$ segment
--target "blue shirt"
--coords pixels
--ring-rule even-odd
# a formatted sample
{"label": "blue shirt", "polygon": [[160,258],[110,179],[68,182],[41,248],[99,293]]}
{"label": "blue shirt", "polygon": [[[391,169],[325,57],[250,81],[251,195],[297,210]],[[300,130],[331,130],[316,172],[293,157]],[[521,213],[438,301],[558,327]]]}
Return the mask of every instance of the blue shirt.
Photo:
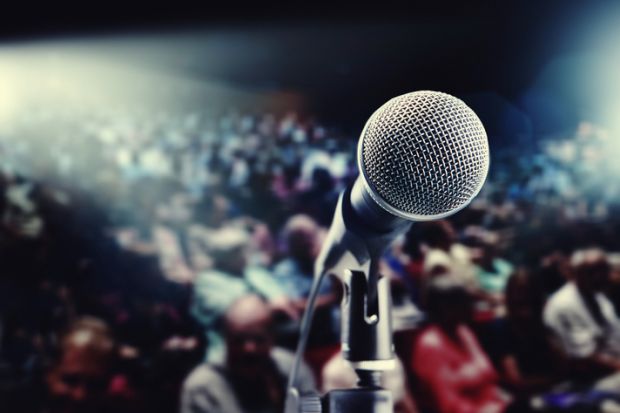
{"label": "blue shirt", "polygon": [[[313,274],[310,272],[304,272],[299,264],[293,258],[285,258],[278,263],[274,268],[273,274],[278,283],[290,298],[308,298],[313,281]],[[319,294],[324,295],[331,292],[331,287],[329,279],[324,279],[320,287]]]}

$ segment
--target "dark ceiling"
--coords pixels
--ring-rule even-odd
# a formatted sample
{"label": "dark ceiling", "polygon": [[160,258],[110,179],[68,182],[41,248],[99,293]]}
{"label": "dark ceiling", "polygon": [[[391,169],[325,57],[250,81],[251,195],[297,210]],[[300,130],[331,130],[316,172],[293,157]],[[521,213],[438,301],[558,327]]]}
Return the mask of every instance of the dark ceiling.
{"label": "dark ceiling", "polygon": [[[313,2],[256,2],[251,5],[243,5],[233,2],[205,2],[200,5],[178,3],[165,5],[145,4],[84,3],[79,6],[20,4],[18,13],[0,13],[0,35],[5,42],[21,42],[42,39],[121,34],[168,33],[183,44],[172,58],[155,59],[151,62],[196,78],[209,78],[257,90],[290,90],[306,95],[314,112],[326,118],[332,117],[355,126],[368,115],[368,108],[377,106],[388,98],[411,90],[426,89],[442,90],[459,96],[485,92],[490,92],[515,103],[541,70],[556,54],[574,47],[576,34],[584,15],[596,13],[608,2],[546,1],[522,1],[508,0],[496,2],[423,2],[418,5],[384,2],[353,6],[321,6]],[[220,33],[210,44],[209,54],[202,45],[205,38],[213,39],[213,33]],[[213,50],[219,51],[215,60]]]}

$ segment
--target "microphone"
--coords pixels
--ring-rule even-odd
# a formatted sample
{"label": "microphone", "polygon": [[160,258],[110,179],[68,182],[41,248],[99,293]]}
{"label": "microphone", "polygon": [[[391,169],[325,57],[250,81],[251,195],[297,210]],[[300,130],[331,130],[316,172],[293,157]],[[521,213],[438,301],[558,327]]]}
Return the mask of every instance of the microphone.
{"label": "microphone", "polygon": [[[315,277],[302,324],[296,355],[288,382],[286,413],[322,412],[325,404],[327,412],[341,413],[391,411],[391,396],[376,387],[374,371],[386,369],[393,357],[388,279],[378,276],[378,261],[385,248],[416,221],[428,221],[447,217],[467,206],[480,190],[487,176],[489,165],[489,148],[485,130],[478,116],[461,100],[445,93],[430,91],[417,91],[393,98],[374,112],[367,122],[359,139],[357,157],[360,174],[356,181],[340,194],[333,220],[314,267]],[[331,391],[323,403],[317,395],[301,395],[295,385],[309,332],[316,297],[321,281],[328,273],[339,277],[345,286],[342,308],[342,347],[345,358],[353,363],[360,379],[359,388],[353,391]]]}
{"label": "microphone", "polygon": [[417,91],[393,98],[374,112],[367,122],[359,138],[357,160],[360,174],[355,183],[341,194],[329,232],[315,264],[315,274],[331,273],[340,276],[345,269],[367,270],[369,262],[380,255],[385,247],[408,228],[413,221],[428,221],[447,217],[467,206],[480,190],[486,178],[489,166],[489,150],[486,132],[479,118],[462,100],[445,93],[430,91]]}

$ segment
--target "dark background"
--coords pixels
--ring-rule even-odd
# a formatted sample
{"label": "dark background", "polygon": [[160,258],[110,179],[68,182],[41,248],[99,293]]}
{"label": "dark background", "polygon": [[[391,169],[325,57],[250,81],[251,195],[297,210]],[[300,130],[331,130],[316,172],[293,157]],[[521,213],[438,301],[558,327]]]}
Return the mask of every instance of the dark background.
{"label": "dark background", "polygon": [[[580,50],[582,36],[600,17],[615,9],[611,2],[541,1],[463,2],[377,3],[362,5],[323,5],[313,2],[263,2],[248,4],[233,2],[207,2],[199,4],[96,3],[41,5],[32,2],[20,3],[15,11],[5,5],[5,12],[0,13],[0,36],[4,44],[23,44],[42,40],[147,35],[174,36],[184,49],[164,58],[153,53],[146,64],[196,79],[210,78],[256,91],[285,90],[301,94],[308,101],[311,112],[330,122],[358,131],[371,110],[392,96],[418,89],[440,90],[462,97],[477,110],[493,136],[574,129],[582,104],[578,98],[555,94],[544,110],[561,112],[561,116],[539,116],[545,122],[536,122],[536,111],[523,102],[523,97],[543,68],[558,54]],[[216,60],[203,58],[201,44],[214,31],[227,34]],[[509,121],[497,124],[499,107],[507,108]]]}

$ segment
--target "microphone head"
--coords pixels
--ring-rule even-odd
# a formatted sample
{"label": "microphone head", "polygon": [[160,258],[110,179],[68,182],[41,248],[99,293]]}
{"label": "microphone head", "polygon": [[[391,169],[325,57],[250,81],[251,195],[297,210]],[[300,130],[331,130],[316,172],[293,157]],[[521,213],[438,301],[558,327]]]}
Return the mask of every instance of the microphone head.
{"label": "microphone head", "polygon": [[358,162],[360,171],[369,194],[380,206],[392,214],[405,219],[419,221],[438,219],[451,215],[468,205],[480,190],[486,178],[489,166],[489,148],[485,130],[477,115],[461,100],[445,93],[430,91],[417,91],[393,98],[380,107],[368,120],[361,135],[358,147]]}

